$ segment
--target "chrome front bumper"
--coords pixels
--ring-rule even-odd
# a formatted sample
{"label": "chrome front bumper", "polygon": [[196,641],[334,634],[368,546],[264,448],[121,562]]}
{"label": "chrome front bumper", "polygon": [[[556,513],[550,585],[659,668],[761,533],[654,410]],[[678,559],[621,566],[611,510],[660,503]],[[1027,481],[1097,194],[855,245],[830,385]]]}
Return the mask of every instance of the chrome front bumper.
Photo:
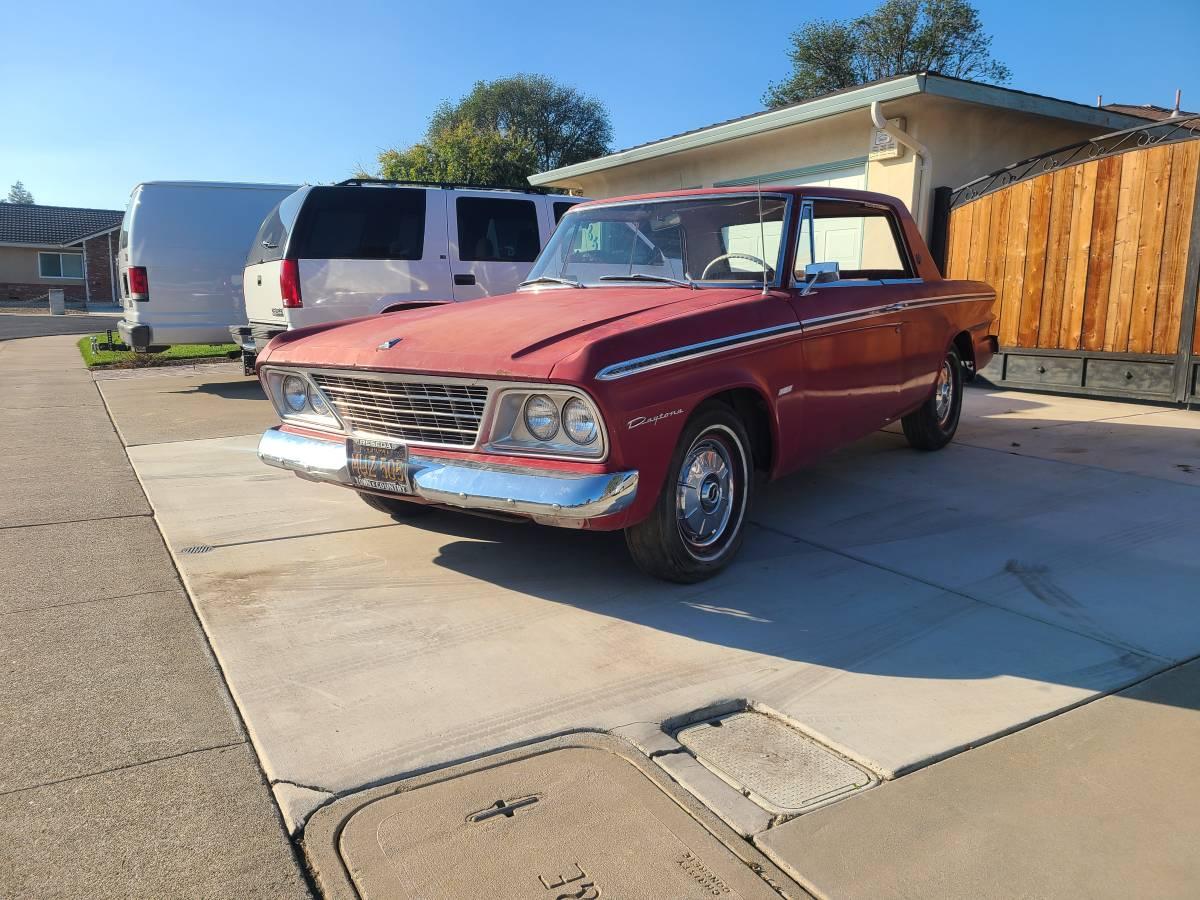
{"label": "chrome front bumper", "polygon": [[[409,454],[408,467],[414,495],[432,503],[452,507],[524,516],[541,523],[563,527],[582,527],[587,520],[624,511],[637,495],[638,471],[579,475],[525,465],[500,466],[422,455],[417,451]],[[259,458],[266,464],[292,471],[305,479],[356,488],[349,475],[345,441],[328,440],[287,432],[277,427],[265,432],[258,447]]]}

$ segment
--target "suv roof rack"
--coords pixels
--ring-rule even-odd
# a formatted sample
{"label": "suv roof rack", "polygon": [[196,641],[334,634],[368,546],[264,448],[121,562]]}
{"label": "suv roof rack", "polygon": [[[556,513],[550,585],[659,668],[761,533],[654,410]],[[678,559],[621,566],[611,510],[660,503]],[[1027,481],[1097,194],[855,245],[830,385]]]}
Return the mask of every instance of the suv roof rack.
{"label": "suv roof rack", "polygon": [[445,189],[493,190],[498,191],[518,192],[543,195],[554,193],[551,189],[529,186],[516,186],[477,184],[458,182],[446,182],[414,180],[399,180],[376,178],[350,178],[337,183],[335,186],[391,185],[426,187],[434,187]]}

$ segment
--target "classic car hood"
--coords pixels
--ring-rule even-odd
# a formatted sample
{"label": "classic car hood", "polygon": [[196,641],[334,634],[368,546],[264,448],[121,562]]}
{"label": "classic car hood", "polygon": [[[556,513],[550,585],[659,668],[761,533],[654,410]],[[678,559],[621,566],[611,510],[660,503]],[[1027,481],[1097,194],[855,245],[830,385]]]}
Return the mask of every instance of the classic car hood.
{"label": "classic car hood", "polygon": [[596,338],[661,321],[757,293],[743,288],[691,290],[687,288],[638,286],[528,291],[486,299],[368,317],[325,328],[292,332],[278,337],[264,353],[261,362],[520,378],[546,378],[555,364]]}

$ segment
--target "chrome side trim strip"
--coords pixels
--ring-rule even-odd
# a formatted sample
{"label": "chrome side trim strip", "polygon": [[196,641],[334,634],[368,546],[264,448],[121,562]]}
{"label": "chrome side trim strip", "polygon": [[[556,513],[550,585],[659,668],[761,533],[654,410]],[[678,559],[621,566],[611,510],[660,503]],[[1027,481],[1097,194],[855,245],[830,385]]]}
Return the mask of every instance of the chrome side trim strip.
{"label": "chrome side trim strip", "polygon": [[600,370],[595,376],[596,380],[605,381],[615,380],[675,363],[697,359],[736,347],[747,346],[801,331],[801,324],[794,322],[688,345],[612,364]]}
{"label": "chrome side trim strip", "polygon": [[898,312],[903,308],[901,304],[890,304],[861,310],[855,310],[802,320],[802,325],[806,331],[823,328],[842,323]]}
{"label": "chrome side trim strip", "polygon": [[862,310],[858,310],[803,320],[802,325],[806,331],[817,330],[835,325],[888,314],[976,300],[987,299],[987,295],[973,294],[930,298],[886,305]]}
{"label": "chrome side trim strip", "polygon": [[908,310],[988,298],[987,294],[963,294],[898,303],[807,319],[797,323],[789,323],[680,347],[612,364],[601,369],[594,378],[599,381],[611,381],[681,362],[691,361],[731,349],[748,346],[803,331],[817,330],[839,324]]}

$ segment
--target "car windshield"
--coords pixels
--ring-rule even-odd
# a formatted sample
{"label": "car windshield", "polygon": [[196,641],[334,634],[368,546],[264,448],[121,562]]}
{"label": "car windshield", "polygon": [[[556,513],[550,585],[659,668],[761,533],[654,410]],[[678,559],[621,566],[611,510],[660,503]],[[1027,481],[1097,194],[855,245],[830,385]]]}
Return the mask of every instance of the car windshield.
{"label": "car windshield", "polygon": [[680,284],[703,287],[732,283],[762,285],[765,268],[768,284],[774,280],[779,263],[786,199],[752,193],[710,197],[678,197],[661,200],[578,207],[567,212],[526,279],[525,286],[563,288],[620,285],[623,281],[650,286]]}

